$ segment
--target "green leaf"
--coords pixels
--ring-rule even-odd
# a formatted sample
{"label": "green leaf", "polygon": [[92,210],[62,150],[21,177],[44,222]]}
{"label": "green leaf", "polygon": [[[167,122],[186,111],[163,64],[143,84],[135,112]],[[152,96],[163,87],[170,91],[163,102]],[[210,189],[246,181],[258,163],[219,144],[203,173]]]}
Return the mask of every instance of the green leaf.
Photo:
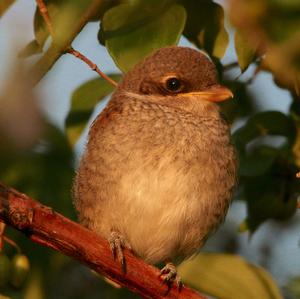
{"label": "green leaf", "polygon": [[22,287],[24,284],[28,276],[30,269],[30,264],[29,260],[27,256],[23,254],[15,254],[12,259],[11,264],[12,269],[11,270],[10,280],[10,284],[14,287],[18,289]]}
{"label": "green leaf", "polygon": [[269,273],[262,268],[249,263],[242,258],[236,255],[226,254],[222,254],[202,253],[193,259],[182,263],[179,267],[179,273],[183,280],[185,282],[192,287],[211,296],[221,299],[237,299],[241,298],[246,299],[260,298],[269,299],[283,299],[279,289]]}
{"label": "green leaf", "polygon": [[[243,196],[247,203],[247,228],[253,233],[259,226],[262,223],[268,219],[285,220],[293,216],[296,210],[297,201],[296,196],[300,187],[300,183],[295,177],[296,170],[294,168],[293,163],[294,163],[292,150],[295,142],[296,132],[295,124],[292,118],[278,111],[269,111],[256,114],[250,118],[246,124],[234,133],[233,138],[239,153],[239,162],[240,186],[242,186]],[[279,147],[264,146],[257,138],[272,135],[286,137],[286,142]],[[251,146],[247,146],[252,140],[257,142],[252,142]]]}
{"label": "green leaf", "polygon": [[15,1],[16,0],[0,0],[0,17],[6,12]]}
{"label": "green leaf", "polygon": [[[25,58],[38,53],[41,53],[44,45],[50,34],[47,27],[43,17],[42,16],[38,7],[36,7],[33,23],[35,40],[31,42],[26,46],[24,50],[21,51],[20,56]],[[58,15],[64,11],[65,7],[64,8],[65,2],[62,3],[58,0],[48,0],[44,1],[45,6],[46,5],[49,16],[51,20],[52,26],[55,27],[57,20]]]}
{"label": "green leaf", "polygon": [[9,258],[2,252],[0,252],[0,286],[1,288],[5,287],[9,280],[11,271],[11,263]]}
{"label": "green leaf", "polygon": [[[76,23],[79,17],[87,7],[93,0],[81,0],[75,1],[67,0],[63,1],[59,0],[44,0],[51,22],[53,28],[55,33],[55,42],[58,44],[63,41],[72,29]],[[44,19],[41,14],[37,6],[34,16],[34,20],[33,22],[35,39],[40,48],[35,52],[32,52],[32,54],[36,54],[40,50],[42,50],[45,43],[50,35]]]}
{"label": "green leaf", "polygon": [[273,164],[276,158],[279,154],[280,150],[272,147],[266,146],[260,146],[260,147],[256,149],[252,152],[249,154],[240,156],[239,163],[239,175],[242,176],[258,176],[263,174],[267,172]]}
{"label": "green leaf", "polygon": [[125,73],[146,56],[155,50],[165,46],[177,44],[183,30],[186,18],[186,13],[183,7],[177,4],[170,4],[170,2],[165,0],[159,1],[156,0],[149,3],[137,1],[119,5],[107,11],[103,18],[101,30],[103,30],[103,36],[105,40],[105,44],[110,54],[119,68]]}
{"label": "green leaf", "polygon": [[210,55],[219,58],[223,57],[227,48],[229,41],[229,37],[227,32],[224,26],[224,12],[222,7],[218,4],[211,1],[185,0],[181,0],[180,2],[185,8],[187,12],[187,18],[186,25],[184,31],[184,35],[199,48],[204,50]]}
{"label": "green leaf", "polygon": [[257,45],[256,46],[252,45],[245,35],[241,32],[237,30],[235,33],[235,41],[234,39],[235,44],[235,48],[238,60],[239,65],[242,72],[244,72],[253,61],[255,57]]}
{"label": "green leaf", "polygon": [[35,12],[34,19],[34,33],[36,41],[37,44],[41,47],[43,47],[46,41],[49,36],[49,31],[48,31],[45,23],[43,18],[40,13],[38,7],[37,7]]}
{"label": "green leaf", "polygon": [[99,20],[102,20],[103,16],[107,10],[119,4],[117,0],[116,2],[115,0],[113,1],[103,1],[102,6],[101,4],[100,9],[96,10],[93,11],[94,14],[90,16],[89,22],[99,22]]}
{"label": "green leaf", "polygon": [[[44,19],[40,13],[40,12],[37,6],[34,17],[34,33],[36,40],[36,42],[41,46],[39,47],[43,47],[46,41],[49,36],[49,32],[45,23]],[[51,21],[53,27],[55,24],[56,18],[59,13],[62,9],[62,2],[61,4],[59,0],[49,0],[44,2],[47,8]]]}
{"label": "green leaf", "polygon": [[[224,56],[229,43],[229,36],[224,26],[221,26],[218,33],[214,38],[213,34],[210,39],[207,43],[209,45],[205,48],[211,51],[208,52],[211,53],[212,56],[220,59]],[[224,21],[224,13],[223,10],[220,19],[223,24]]]}
{"label": "green leaf", "polygon": [[251,177],[247,178],[244,183],[244,191],[247,202],[248,218],[248,225],[251,232],[254,232],[261,223],[268,219],[273,219],[281,221],[291,218],[295,213],[297,209],[297,197],[295,193],[298,193],[299,187],[299,183],[297,180],[285,175],[286,169],[275,164],[273,170],[261,176]]}
{"label": "green leaf", "polygon": [[267,111],[265,112],[258,113],[249,119],[246,125],[236,131],[233,135],[233,139],[235,144],[241,152],[246,150],[245,149],[246,144],[258,137],[262,136],[271,135],[278,135],[286,137],[290,146],[292,146],[295,140],[296,134],[296,130],[295,125],[292,119],[284,114],[280,112],[276,111]]}
{"label": "green leaf", "polygon": [[[112,85],[103,79],[99,77],[86,82],[76,89],[73,93],[71,100],[71,107],[68,115],[66,119],[66,130],[67,138],[73,147],[82,133],[96,105],[106,96],[111,93],[115,89]],[[117,74],[112,74],[108,76],[117,82],[121,79],[121,75]]]}
{"label": "green leaf", "polygon": [[[300,2],[291,0],[288,1],[266,0],[242,1],[234,0],[230,1],[229,13],[231,20],[243,37],[249,39],[243,51],[241,48],[239,51],[244,53],[238,56],[248,57],[251,54],[243,52],[251,49],[255,49],[254,45],[257,45],[257,54],[261,56],[260,63],[260,68],[272,72],[276,83],[282,87],[287,88],[299,96],[300,92],[300,65],[299,61],[300,53],[299,41],[300,29]],[[248,64],[243,63],[242,68]],[[245,62],[249,60],[245,58]]]}
{"label": "green leaf", "polygon": [[289,280],[287,285],[286,287],[289,292],[293,297],[294,298],[300,298],[300,276],[296,277],[295,277]]}
{"label": "green leaf", "polygon": [[[37,6],[34,17],[34,33],[37,44],[41,47],[43,47],[46,41],[50,34],[47,28],[44,20]],[[48,5],[47,5],[48,12],[48,14],[50,10],[50,6]]]}

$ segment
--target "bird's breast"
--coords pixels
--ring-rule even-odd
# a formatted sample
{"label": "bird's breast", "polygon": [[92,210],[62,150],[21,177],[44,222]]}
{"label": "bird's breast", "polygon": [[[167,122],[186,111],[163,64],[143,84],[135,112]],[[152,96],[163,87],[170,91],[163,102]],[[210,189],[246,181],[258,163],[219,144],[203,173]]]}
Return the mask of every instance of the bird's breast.
{"label": "bird's breast", "polygon": [[229,141],[228,129],[221,120],[196,119],[191,115],[158,108],[154,109],[147,108],[141,109],[132,109],[108,125],[99,137],[90,140],[87,151],[100,163],[97,171],[103,176],[114,182],[113,189],[107,196],[111,198],[110,203],[104,207],[102,219],[109,218],[113,226],[124,234],[137,254],[149,262],[156,262],[179,255],[184,256],[191,255],[204,241],[207,236],[222,220],[226,212],[232,193],[235,177],[234,153]]}

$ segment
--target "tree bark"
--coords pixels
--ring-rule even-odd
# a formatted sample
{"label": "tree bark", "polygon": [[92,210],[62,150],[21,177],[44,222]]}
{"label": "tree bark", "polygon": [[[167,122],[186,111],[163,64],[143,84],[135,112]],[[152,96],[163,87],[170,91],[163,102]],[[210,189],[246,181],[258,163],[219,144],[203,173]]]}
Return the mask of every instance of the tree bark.
{"label": "tree bark", "polygon": [[159,276],[160,271],[156,268],[145,263],[131,254],[128,250],[124,251],[126,262],[126,273],[124,274],[119,263],[115,261],[110,250],[108,242],[100,236],[65,217],[56,212],[49,207],[45,206],[21,193],[0,183],[0,220],[20,231],[33,241],[44,246],[49,247],[75,259],[86,265],[90,268],[145,298],[155,298],[206,299],[203,296],[185,286],[179,291],[175,284],[171,287],[163,284]]}

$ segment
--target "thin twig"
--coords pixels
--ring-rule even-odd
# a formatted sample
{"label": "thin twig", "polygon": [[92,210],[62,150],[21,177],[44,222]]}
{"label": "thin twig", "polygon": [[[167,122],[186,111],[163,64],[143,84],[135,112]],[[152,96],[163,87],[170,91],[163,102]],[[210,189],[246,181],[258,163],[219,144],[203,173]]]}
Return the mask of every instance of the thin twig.
{"label": "thin twig", "polygon": [[[99,69],[100,68],[84,55],[70,46],[65,52],[71,54],[84,62],[94,71],[98,73],[102,78],[111,84],[116,87],[118,84],[114,80],[110,78],[104,73]],[[47,8],[43,1],[44,0],[36,0],[39,10],[45,22],[47,28],[52,38],[53,40],[54,38],[54,32],[50,16],[49,15]]]}
{"label": "thin twig", "polygon": [[37,5],[42,16],[46,24],[48,30],[52,38],[54,37],[54,30],[51,21],[50,16],[49,16],[47,8],[43,1],[44,0],[36,0]]}
{"label": "thin twig", "polygon": [[99,69],[96,64],[95,64],[85,56],[83,54],[76,50],[71,47],[66,51],[70,54],[72,54],[72,55],[86,63],[92,70],[96,72],[104,79],[111,84],[115,86],[119,85],[118,84]]}
{"label": "thin twig", "polygon": [[0,220],[4,222],[25,234],[32,241],[44,246],[51,248],[85,264],[98,273],[107,277],[122,286],[126,287],[145,298],[160,299],[205,299],[204,296],[185,286],[179,291],[177,285],[167,286],[159,277],[160,271],[156,268],[147,264],[143,261],[132,254],[129,250],[125,249],[124,254],[126,262],[126,273],[123,272],[119,262],[114,259],[108,241],[91,231],[61,215],[52,209],[43,205],[38,202],[19,192],[0,183]]}

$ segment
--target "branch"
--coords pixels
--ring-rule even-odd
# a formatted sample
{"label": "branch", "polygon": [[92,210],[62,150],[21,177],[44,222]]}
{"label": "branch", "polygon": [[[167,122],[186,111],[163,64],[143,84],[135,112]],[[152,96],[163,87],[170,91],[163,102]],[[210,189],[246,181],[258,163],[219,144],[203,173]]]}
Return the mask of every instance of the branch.
{"label": "branch", "polygon": [[101,77],[112,85],[116,87],[118,84],[117,82],[113,80],[100,70],[96,64],[95,64],[89,59],[81,53],[73,48],[71,47],[66,51],[70,54],[72,54],[72,55],[86,63],[92,70],[98,73]]}
{"label": "branch", "polygon": [[174,283],[173,287],[168,289],[167,285],[163,284],[159,277],[160,271],[154,267],[147,264],[134,256],[127,250],[125,250],[126,268],[126,273],[123,274],[119,263],[114,260],[107,241],[93,232],[72,221],[56,212],[50,208],[43,205],[21,193],[0,183],[0,219],[9,225],[20,231],[33,241],[44,246],[49,247],[75,259],[79,261],[100,274],[105,276],[119,284],[142,296],[143,298],[166,299],[188,299],[205,299],[205,298],[187,287],[183,287],[179,293],[177,286]]}
{"label": "branch", "polygon": [[43,0],[36,0],[37,5],[42,16],[44,20],[46,25],[49,32],[53,39],[54,34],[54,30],[48,12],[46,5],[45,5]]}

